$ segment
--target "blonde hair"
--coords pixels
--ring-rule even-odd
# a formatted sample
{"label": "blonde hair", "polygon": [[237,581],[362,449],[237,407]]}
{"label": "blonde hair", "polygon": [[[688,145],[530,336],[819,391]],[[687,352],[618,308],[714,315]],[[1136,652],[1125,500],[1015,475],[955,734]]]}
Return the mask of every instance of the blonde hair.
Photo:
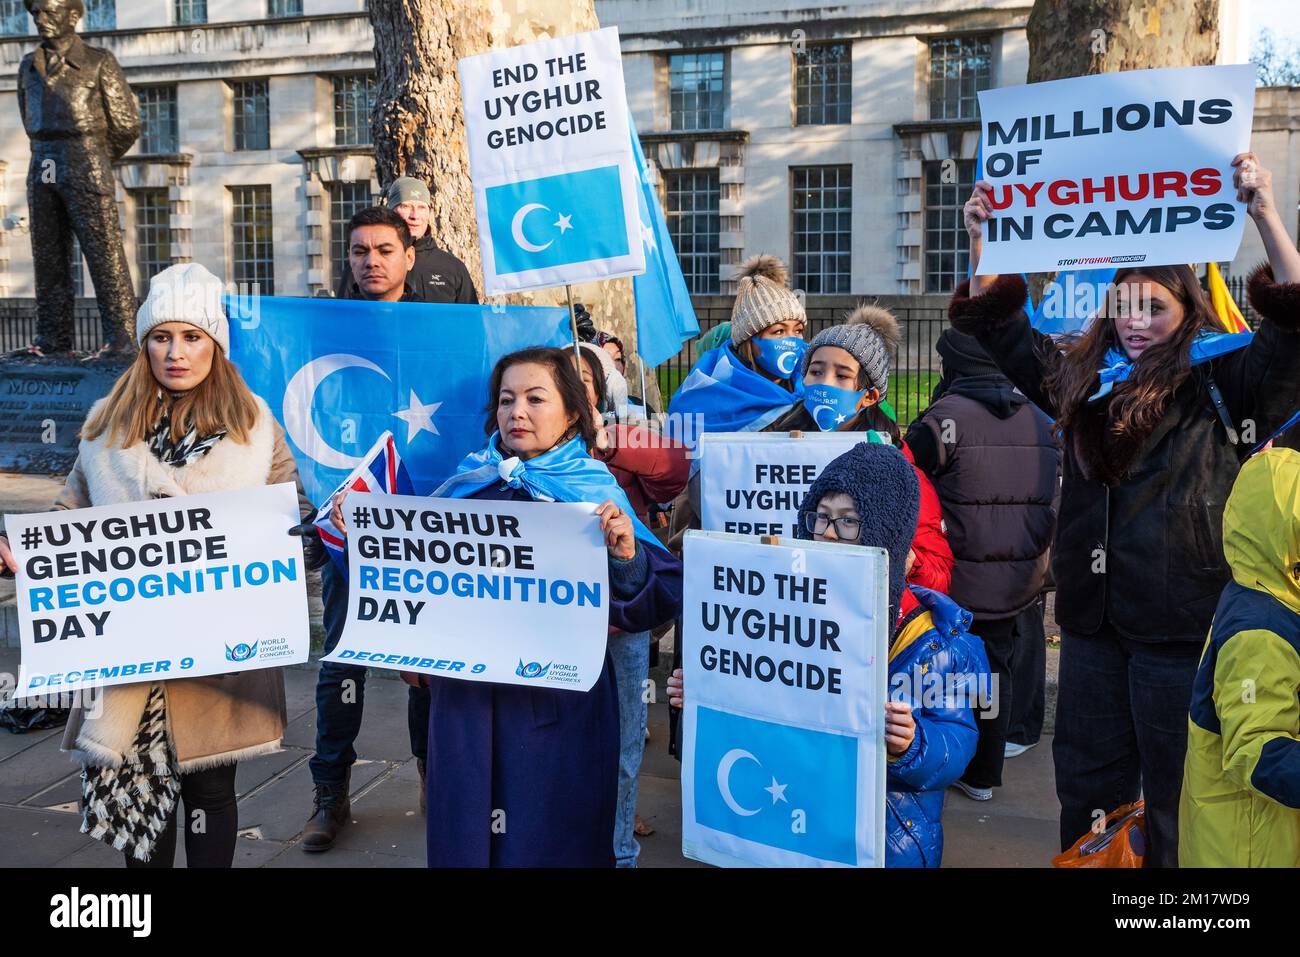
{"label": "blonde hair", "polygon": [[82,439],[93,440],[106,433],[110,443],[126,448],[145,440],[165,413],[170,416],[170,439],[178,442],[194,427],[200,435],[210,435],[222,429],[237,444],[246,444],[260,414],[256,400],[237,369],[220,348],[214,348],[210,372],[198,386],[174,398],[162,388],[153,374],[146,349],[141,349],[132,365],[118,379],[105,400],[88,419],[81,432]]}

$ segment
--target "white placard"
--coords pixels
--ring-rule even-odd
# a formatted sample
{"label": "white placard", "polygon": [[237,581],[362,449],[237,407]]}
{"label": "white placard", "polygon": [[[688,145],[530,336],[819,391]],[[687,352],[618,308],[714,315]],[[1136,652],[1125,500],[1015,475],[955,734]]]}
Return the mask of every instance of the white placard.
{"label": "white placard", "polygon": [[602,672],[609,621],[608,557],[593,504],[490,501],[350,493],[343,509],[348,528],[349,608],[343,636],[325,660],[478,681],[589,690]]}
{"label": "white placard", "polygon": [[143,681],[222,674],[307,661],[309,650],[309,627],[301,540],[287,534],[300,520],[295,485],[287,484],[91,508],[6,516],[6,527],[17,563],[17,604],[21,645],[18,697]]}
{"label": "white placard", "polygon": [[883,866],[886,769],[883,726],[887,684],[887,556],[883,549],[789,540],[762,546],[743,536],[691,531],[684,543],[683,660],[685,695],[682,782],[684,856],[722,866]]}
{"label": "white placard", "polygon": [[993,214],[985,225],[979,275],[1233,260],[1240,243],[1246,212],[1233,187],[1232,158],[1249,148],[1254,102],[1255,66],[1244,64],[1119,72],[1052,81],[979,92],[983,177],[992,184]]}
{"label": "white placard", "polygon": [[617,28],[612,27],[488,52],[458,61],[486,293],[491,294],[644,273],[645,269],[637,196],[639,184],[632,150]]}
{"label": "white placard", "polygon": [[795,538],[799,507],[809,488],[824,467],[844,452],[867,440],[863,433],[808,433],[797,439],[782,433],[741,433],[706,433],[701,436],[700,467],[700,521],[704,530],[750,535],[776,535]]}

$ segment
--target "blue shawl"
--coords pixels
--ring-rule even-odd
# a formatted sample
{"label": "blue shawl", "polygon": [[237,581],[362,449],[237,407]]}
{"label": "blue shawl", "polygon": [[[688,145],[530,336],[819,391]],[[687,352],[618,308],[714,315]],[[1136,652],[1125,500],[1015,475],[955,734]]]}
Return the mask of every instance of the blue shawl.
{"label": "blue shawl", "polygon": [[788,391],[750,368],[738,358],[729,342],[702,355],[671,400],[669,426],[677,435],[685,434],[674,425],[690,415],[703,415],[703,432],[760,431],[801,400],[804,393],[802,376],[796,374],[792,379],[793,391]]}
{"label": "blue shawl", "polygon": [[[1201,333],[1193,341],[1189,355],[1191,365],[1195,366],[1248,345],[1254,334],[1250,332],[1235,333]],[[1127,380],[1135,364],[1120,350],[1111,347],[1107,352],[1099,373],[1101,384],[1097,392],[1088,398],[1089,402],[1103,398],[1111,392],[1115,384]]]}
{"label": "blue shawl", "polygon": [[494,432],[483,450],[469,455],[458,465],[455,473],[430,494],[434,497],[468,498],[500,481],[512,488],[525,490],[536,500],[574,503],[583,502],[598,505],[610,499],[630,517],[637,540],[665,548],[639,519],[618,482],[603,464],[590,457],[580,435],[541,455],[526,461],[513,456],[505,459],[499,449],[500,433]]}

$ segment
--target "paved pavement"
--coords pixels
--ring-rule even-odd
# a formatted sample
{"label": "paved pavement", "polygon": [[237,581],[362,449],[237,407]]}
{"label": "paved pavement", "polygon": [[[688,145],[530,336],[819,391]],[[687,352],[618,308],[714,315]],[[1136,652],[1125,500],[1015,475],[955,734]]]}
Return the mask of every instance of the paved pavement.
{"label": "paved pavement", "polygon": [[[282,752],[240,763],[237,776],[241,834],[235,864],[239,867],[421,867],[425,864],[424,821],[418,810],[418,774],[408,746],[405,687],[391,671],[371,671],[367,689],[364,723],[355,748],[360,758],[351,775],[353,819],[329,853],[308,855],[299,848],[301,829],[311,808],[312,787],[308,767],[315,736],[314,691],[317,667],[314,662],[285,669],[289,723]],[[79,782],[77,767],[58,750],[62,730],[13,735],[0,730],[0,866],[73,867],[121,867],[121,853],[80,833]],[[945,866],[1045,866],[1057,849],[1057,812],[1048,733],[1036,748],[1007,762],[1003,784],[991,802],[977,803],[949,789],[945,810]],[[681,856],[679,764],[666,752],[667,716],[661,672],[657,672],[661,703],[651,706],[651,733],[640,781],[640,814],[657,832],[641,841],[643,867],[699,867]],[[62,482],[44,477],[0,475],[0,513],[47,509]],[[18,656],[12,582],[0,581],[0,676],[17,674]],[[1048,731],[1054,706],[1057,651],[1049,648]],[[313,622],[319,623],[319,598],[312,596]],[[183,863],[183,848],[178,847],[177,862]]]}

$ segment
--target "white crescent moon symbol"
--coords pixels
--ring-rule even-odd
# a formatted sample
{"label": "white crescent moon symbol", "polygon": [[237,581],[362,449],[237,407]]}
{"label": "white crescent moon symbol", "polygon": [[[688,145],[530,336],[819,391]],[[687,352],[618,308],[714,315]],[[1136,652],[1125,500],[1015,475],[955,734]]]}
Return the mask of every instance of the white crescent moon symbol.
{"label": "white crescent moon symbol", "polygon": [[303,366],[291,379],[286,387],[283,403],[283,415],[286,432],[290,438],[309,457],[327,468],[350,471],[362,461],[362,457],[349,455],[329,445],[314,426],[311,411],[317,387],[330,375],[339,370],[351,367],[362,367],[390,378],[384,370],[369,360],[350,354],[331,354],[316,359]]}
{"label": "white crescent moon symbol", "polygon": [[[787,376],[793,374],[794,362],[797,357],[797,353],[793,351],[784,354],[777,364],[781,372]],[[788,368],[784,367],[788,358],[790,360]]]}
{"label": "white crescent moon symbol", "polygon": [[729,784],[729,778],[731,770],[734,764],[741,760],[747,759],[759,764],[758,760],[748,751],[741,749],[732,749],[725,754],[719,764],[717,771],[717,784],[723,800],[731,811],[740,816],[751,816],[758,813],[759,809],[746,809],[736,801],[730,791]]}
{"label": "white crescent moon symbol", "polygon": [[822,404],[814,407],[812,414],[815,422],[822,431],[829,431],[826,427],[822,425],[819,417],[822,410],[829,410],[834,413],[834,406]]}
{"label": "white crescent moon symbol", "polygon": [[517,245],[526,251],[534,253],[544,250],[552,244],[553,240],[541,245],[536,245],[528,241],[524,235],[522,228],[524,219],[528,213],[536,209],[549,210],[546,206],[536,203],[528,203],[521,207],[513,216],[511,228],[512,236]]}

